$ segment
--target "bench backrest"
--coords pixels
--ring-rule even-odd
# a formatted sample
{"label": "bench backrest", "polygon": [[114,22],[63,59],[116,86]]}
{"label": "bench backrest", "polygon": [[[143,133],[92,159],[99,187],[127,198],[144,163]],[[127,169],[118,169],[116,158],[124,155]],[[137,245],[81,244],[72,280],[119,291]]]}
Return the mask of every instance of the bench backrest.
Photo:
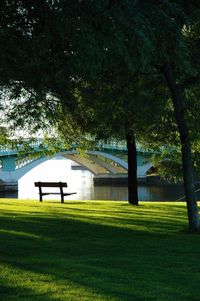
{"label": "bench backrest", "polygon": [[67,187],[67,183],[65,182],[39,182],[41,181],[33,183],[35,184],[35,187]]}

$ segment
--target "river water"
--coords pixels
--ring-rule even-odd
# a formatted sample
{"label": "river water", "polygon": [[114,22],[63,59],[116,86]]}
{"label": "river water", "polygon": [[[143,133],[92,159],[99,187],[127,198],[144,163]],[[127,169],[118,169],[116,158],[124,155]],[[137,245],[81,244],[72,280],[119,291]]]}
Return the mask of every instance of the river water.
{"label": "river water", "polygon": [[[0,197],[7,197],[23,199],[38,199],[38,188],[34,187],[34,181],[63,181],[68,183],[68,187],[67,190],[71,192],[76,192],[78,193],[65,198],[69,200],[127,200],[128,194],[127,187],[118,185],[94,186],[93,183],[93,176],[88,170],[72,170],[71,166],[75,163],[62,157],[56,157],[58,158],[46,161],[33,169],[20,179],[18,183],[18,193],[0,195]],[[139,199],[142,201],[175,201],[183,196],[183,187],[180,185],[157,185],[139,185]],[[48,195],[43,197],[45,199],[60,199],[60,196]]]}

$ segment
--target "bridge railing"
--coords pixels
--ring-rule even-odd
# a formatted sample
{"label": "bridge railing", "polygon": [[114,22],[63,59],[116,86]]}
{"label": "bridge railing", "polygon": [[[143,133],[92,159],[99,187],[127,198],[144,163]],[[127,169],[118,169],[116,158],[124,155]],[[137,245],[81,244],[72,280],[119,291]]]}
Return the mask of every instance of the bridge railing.
{"label": "bridge railing", "polygon": [[32,162],[41,158],[42,157],[39,153],[38,155],[30,155],[23,157],[16,158],[16,165],[15,165],[16,167],[15,168],[16,170],[21,168]]}
{"label": "bridge railing", "polygon": [[13,139],[13,140],[8,141],[6,144],[0,145],[0,153],[5,154],[9,152],[18,152],[28,147],[31,149],[38,149],[42,144],[44,140],[45,139],[30,139],[16,140]]}
{"label": "bridge railing", "polygon": [[[97,143],[97,147],[104,149],[115,150],[127,151],[127,144],[125,140],[120,140],[112,139],[114,140],[110,140],[106,143],[105,141],[100,141]],[[138,152],[149,152],[146,150],[144,150],[140,144],[137,144],[136,147]]]}
{"label": "bridge railing", "polygon": [[[45,139],[41,138],[33,139],[27,138],[23,138],[25,139],[17,140],[13,139],[13,140],[10,139],[7,144],[3,145],[0,145],[0,153],[12,152],[16,151],[18,152],[29,147],[31,149],[37,149],[41,147],[45,148],[44,147]],[[95,142],[96,147],[100,149],[118,150],[121,151],[127,151],[127,145],[125,140],[109,139],[107,142],[103,140],[99,140],[98,142]],[[141,152],[145,150],[138,144],[137,145],[137,151]],[[52,143],[56,144],[55,143],[55,139],[52,139]],[[51,139],[49,139],[48,143],[50,146]],[[90,141],[93,141],[92,137]]]}
{"label": "bridge railing", "polygon": [[127,148],[126,143],[127,142],[123,141],[112,140],[108,142],[102,141],[97,142],[96,145],[98,148],[103,149],[116,150],[127,151]]}

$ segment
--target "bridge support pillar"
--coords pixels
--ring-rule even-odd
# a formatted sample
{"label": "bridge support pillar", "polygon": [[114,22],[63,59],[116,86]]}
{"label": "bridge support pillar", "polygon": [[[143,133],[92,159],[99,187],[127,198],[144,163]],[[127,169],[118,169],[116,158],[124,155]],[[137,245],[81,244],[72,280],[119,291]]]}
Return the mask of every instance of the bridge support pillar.
{"label": "bridge support pillar", "polygon": [[5,157],[1,158],[2,164],[2,171],[10,172],[15,170],[16,165],[15,161],[16,157],[14,156],[7,156],[9,157]]}

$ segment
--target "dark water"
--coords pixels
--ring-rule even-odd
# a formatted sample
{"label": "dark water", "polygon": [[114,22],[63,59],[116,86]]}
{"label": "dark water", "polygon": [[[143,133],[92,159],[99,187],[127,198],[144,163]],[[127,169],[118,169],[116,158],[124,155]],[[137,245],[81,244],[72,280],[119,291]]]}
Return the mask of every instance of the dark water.
{"label": "dark water", "polygon": [[[153,184],[155,185],[139,185],[138,189],[139,199],[142,201],[174,201],[182,197],[184,193],[183,192],[183,187],[179,185],[178,186],[174,185],[158,185],[160,186]],[[94,199],[104,199],[123,200],[127,200],[128,198],[128,191],[127,187],[111,186],[105,187],[107,186],[97,186],[99,187],[94,187]]]}
{"label": "dark water", "polygon": [[[67,199],[76,200],[127,200],[128,196],[128,192],[127,187],[118,185],[94,186],[93,183],[93,176],[90,172],[83,170],[71,170],[71,161],[67,160],[50,160],[40,165],[33,169],[22,178],[20,180],[18,184],[18,192],[10,193],[1,193],[0,197],[27,199],[38,199],[38,189],[34,187],[34,181],[67,181],[69,191],[77,192],[77,194],[67,197]],[[139,199],[142,201],[175,201],[184,196],[183,185],[153,185],[139,185],[138,191],[139,193]],[[49,195],[44,197],[44,199],[59,199],[60,196]],[[197,196],[200,200],[200,191]]]}
{"label": "dark water", "polygon": [[0,192],[0,198],[18,198],[18,192]]}

